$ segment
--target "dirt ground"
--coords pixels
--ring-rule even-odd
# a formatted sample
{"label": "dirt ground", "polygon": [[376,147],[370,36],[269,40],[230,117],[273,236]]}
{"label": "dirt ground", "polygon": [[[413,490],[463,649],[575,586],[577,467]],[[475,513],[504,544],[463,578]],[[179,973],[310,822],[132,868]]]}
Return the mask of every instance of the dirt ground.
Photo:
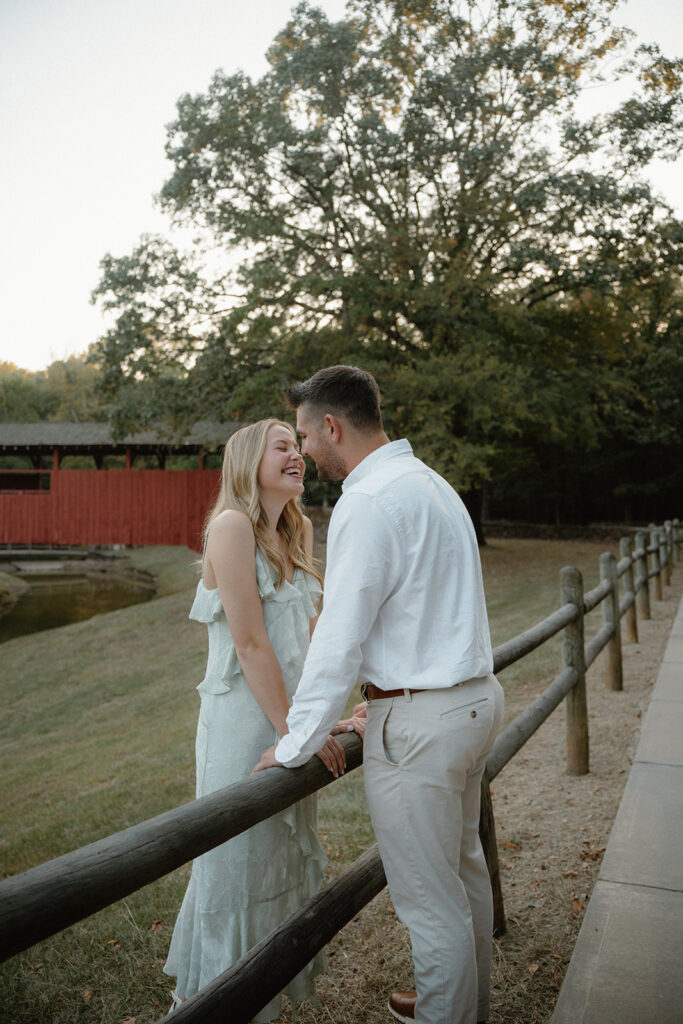
{"label": "dirt ground", "polygon": [[[508,932],[494,943],[491,1024],[544,1024],[549,1023],[599,869],[639,738],[641,722],[683,592],[683,567],[678,565],[660,603],[652,598],[652,620],[639,622],[639,643],[623,645],[624,691],[609,692],[604,685],[604,651],[587,674],[590,742],[590,773],[581,777],[567,775],[564,765],[565,725],[562,704],[493,782],[492,789]],[[321,1006],[302,1008],[301,1024],[386,1024],[390,1019],[385,1007],[390,989],[413,987],[412,968],[406,929],[397,921],[386,889],[338,935],[328,949],[331,972],[317,984]],[[537,686],[528,695],[528,704],[541,689]],[[288,1013],[281,1020],[293,1021]]]}

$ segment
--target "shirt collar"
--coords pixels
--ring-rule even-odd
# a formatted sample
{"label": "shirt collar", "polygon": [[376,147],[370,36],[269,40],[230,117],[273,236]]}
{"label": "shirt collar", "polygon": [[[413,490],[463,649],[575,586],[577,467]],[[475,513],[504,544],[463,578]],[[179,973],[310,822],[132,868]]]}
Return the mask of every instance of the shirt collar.
{"label": "shirt collar", "polygon": [[355,484],[374,471],[381,464],[397,456],[412,455],[412,447],[407,439],[400,439],[381,446],[363,459],[351,472],[342,483],[342,491]]}

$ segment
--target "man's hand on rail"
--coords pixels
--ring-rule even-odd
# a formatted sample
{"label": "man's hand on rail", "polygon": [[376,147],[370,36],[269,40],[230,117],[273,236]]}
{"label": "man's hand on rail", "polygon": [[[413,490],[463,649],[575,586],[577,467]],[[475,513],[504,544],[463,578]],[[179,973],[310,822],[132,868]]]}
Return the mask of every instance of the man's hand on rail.
{"label": "man's hand on rail", "polygon": [[[315,755],[320,758],[328,769],[336,778],[345,772],[346,758],[343,747],[330,734],[321,749]],[[275,746],[271,746],[263,753],[259,762],[252,770],[252,774],[274,767],[283,766],[274,757]]]}
{"label": "man's hand on rail", "polygon": [[346,765],[346,757],[344,749],[330,734],[322,748],[316,752],[316,756],[320,758],[331,773],[336,778],[344,773]]}

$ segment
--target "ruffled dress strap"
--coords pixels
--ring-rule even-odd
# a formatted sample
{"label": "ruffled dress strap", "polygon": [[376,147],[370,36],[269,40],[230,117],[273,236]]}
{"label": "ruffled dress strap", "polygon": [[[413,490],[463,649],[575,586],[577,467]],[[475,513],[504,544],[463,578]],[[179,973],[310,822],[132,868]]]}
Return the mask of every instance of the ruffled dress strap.
{"label": "ruffled dress strap", "polygon": [[270,564],[258,547],[256,553],[256,565],[257,585],[262,602],[276,602],[282,604],[303,600],[304,611],[309,619],[314,618],[317,613],[317,606],[323,591],[315,577],[301,569],[296,568],[292,582],[285,580],[280,588],[276,590],[275,583],[276,570]]}
{"label": "ruffled dress strap", "polygon": [[208,624],[224,617],[224,612],[218,588],[208,590],[202,578],[198,583],[193,603],[189,615],[190,619]]}
{"label": "ruffled dress strap", "polygon": [[216,621],[224,615],[222,604],[218,588],[210,589],[206,588],[204,581],[205,557],[208,538],[208,528],[204,534],[202,554],[202,576],[197,585],[195,596],[189,615],[190,619],[198,622],[209,623]]}
{"label": "ruffled dress strap", "polygon": [[297,574],[300,574],[304,585],[300,590],[304,603],[304,607],[306,614],[309,619],[315,618],[318,613],[318,608],[320,600],[322,596],[322,588],[317,579],[311,574],[303,570],[297,570]]}

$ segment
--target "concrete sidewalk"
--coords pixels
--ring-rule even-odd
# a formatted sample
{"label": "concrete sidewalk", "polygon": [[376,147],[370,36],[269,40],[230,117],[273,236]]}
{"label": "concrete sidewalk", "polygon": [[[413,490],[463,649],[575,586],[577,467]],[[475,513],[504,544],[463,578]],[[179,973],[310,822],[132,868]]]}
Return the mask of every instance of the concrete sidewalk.
{"label": "concrete sidewalk", "polygon": [[643,724],[636,755],[596,882],[551,1024],[683,1024],[683,601],[676,616]]}

